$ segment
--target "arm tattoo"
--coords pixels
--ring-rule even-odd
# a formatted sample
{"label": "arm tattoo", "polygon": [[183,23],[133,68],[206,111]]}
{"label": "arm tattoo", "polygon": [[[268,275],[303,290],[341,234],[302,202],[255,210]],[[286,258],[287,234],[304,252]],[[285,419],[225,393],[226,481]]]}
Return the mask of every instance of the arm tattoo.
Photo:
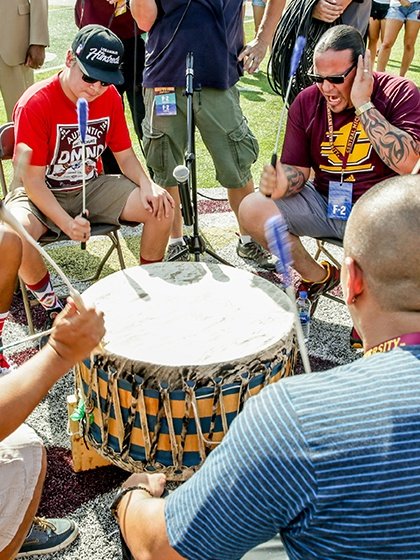
{"label": "arm tattoo", "polygon": [[364,112],[360,117],[363,127],[373,147],[386,165],[395,171],[400,174],[408,172],[404,166],[413,154],[418,154],[420,148],[419,144],[411,135],[389,123],[377,109],[373,108]]}
{"label": "arm tattoo", "polygon": [[285,164],[287,165],[283,165],[285,175],[288,181],[287,189],[284,196],[286,197],[291,195],[296,194],[301,190],[305,184],[305,178],[304,174],[300,170],[293,166]]}

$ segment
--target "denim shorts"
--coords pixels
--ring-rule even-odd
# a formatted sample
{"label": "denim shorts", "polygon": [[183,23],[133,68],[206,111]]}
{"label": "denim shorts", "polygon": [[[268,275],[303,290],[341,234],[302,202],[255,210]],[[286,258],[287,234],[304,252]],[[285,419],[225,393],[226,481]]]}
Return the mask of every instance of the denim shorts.
{"label": "denim shorts", "polygon": [[265,7],[266,3],[266,0],[252,0],[252,5],[255,6],[261,7]]}
{"label": "denim shorts", "polygon": [[396,6],[391,6],[387,12],[386,19],[392,19],[402,21],[420,21],[418,18],[420,9],[420,2],[413,2],[410,7]]}
{"label": "denim shorts", "polygon": [[373,0],[372,5],[370,16],[372,17],[372,19],[378,20],[382,20],[386,18],[389,8],[389,2],[385,4],[379,2],[375,2],[375,0]]}

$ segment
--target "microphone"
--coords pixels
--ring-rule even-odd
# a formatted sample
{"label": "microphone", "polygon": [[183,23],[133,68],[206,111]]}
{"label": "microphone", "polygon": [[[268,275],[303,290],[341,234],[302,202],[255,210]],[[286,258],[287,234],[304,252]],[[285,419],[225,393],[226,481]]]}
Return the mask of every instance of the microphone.
{"label": "microphone", "polygon": [[189,226],[193,225],[191,200],[189,188],[188,181],[190,173],[188,168],[184,165],[179,165],[173,170],[173,175],[177,182],[180,196],[182,214],[185,226]]}

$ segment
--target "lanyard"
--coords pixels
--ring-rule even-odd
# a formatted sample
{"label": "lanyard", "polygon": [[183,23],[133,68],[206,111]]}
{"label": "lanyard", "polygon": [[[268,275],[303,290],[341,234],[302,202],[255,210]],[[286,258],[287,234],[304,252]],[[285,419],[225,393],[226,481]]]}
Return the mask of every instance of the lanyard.
{"label": "lanyard", "polygon": [[344,155],[337,148],[334,143],[334,133],[333,124],[332,113],[329,107],[327,105],[328,134],[329,136],[329,144],[332,151],[338,158],[342,162],[341,179],[341,184],[343,181],[343,176],[348,160],[349,156],[352,151],[359,122],[359,117],[355,115],[350,132],[348,137]]}
{"label": "lanyard", "polygon": [[386,341],[380,344],[375,346],[364,353],[364,357],[367,357],[377,353],[387,352],[393,349],[401,346],[412,345],[420,345],[420,332],[415,332],[402,335]]}

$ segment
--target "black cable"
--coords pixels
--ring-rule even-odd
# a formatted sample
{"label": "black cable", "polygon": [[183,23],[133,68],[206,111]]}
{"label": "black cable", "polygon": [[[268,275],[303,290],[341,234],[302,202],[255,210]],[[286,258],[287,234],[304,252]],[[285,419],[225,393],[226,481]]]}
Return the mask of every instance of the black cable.
{"label": "black cable", "polygon": [[284,100],[289,80],[290,63],[294,46],[298,35],[306,36],[306,45],[297,70],[293,79],[288,103],[290,104],[300,91],[312,84],[307,75],[313,64],[313,54],[315,46],[324,32],[331,27],[342,22],[340,17],[332,23],[323,22],[312,17],[312,12],[318,0],[292,0],[284,12],[278,24],[274,35],[271,55],[268,64],[267,75],[269,83],[274,92],[282,96]]}
{"label": "black cable", "polygon": [[165,46],[150,60],[146,61],[144,67],[147,68],[156,62],[166,51],[172,43],[184,19],[191,4],[192,0],[188,0],[188,2],[180,19],[178,22],[172,35]]}

